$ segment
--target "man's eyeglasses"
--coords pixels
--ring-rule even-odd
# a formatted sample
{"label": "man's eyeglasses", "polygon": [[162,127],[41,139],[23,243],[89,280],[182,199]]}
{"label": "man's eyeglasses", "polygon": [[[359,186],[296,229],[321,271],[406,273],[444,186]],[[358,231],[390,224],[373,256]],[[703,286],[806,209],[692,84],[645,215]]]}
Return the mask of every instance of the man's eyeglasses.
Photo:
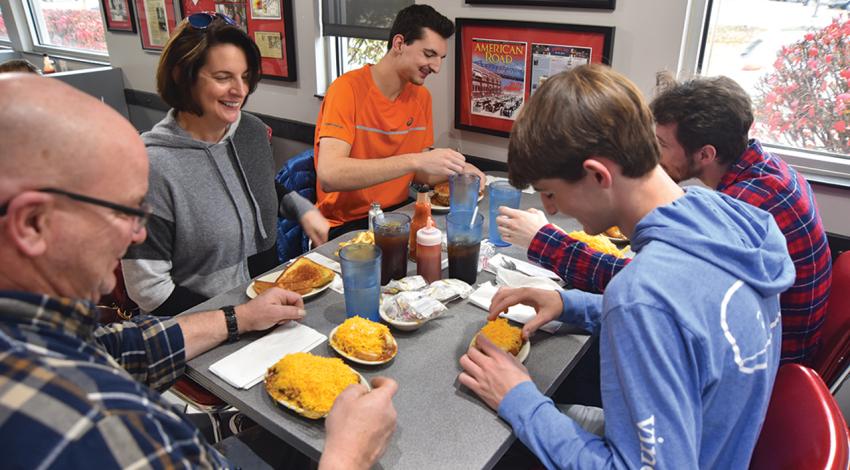
{"label": "man's eyeglasses", "polygon": [[[59,189],[47,187],[34,190],[40,192],[61,195],[76,201],[108,208],[130,217],[134,222],[134,232],[137,233],[146,225],[151,213],[150,207],[143,202],[139,208],[135,208],[92,197]],[[0,208],[0,217],[5,216],[8,208],[9,202],[5,202]]]}
{"label": "man's eyeglasses", "polygon": [[236,24],[235,20],[228,16],[217,12],[199,12],[189,15],[187,18],[189,25],[196,29],[203,30],[209,27],[212,22],[217,18],[221,18],[227,24],[235,26]]}

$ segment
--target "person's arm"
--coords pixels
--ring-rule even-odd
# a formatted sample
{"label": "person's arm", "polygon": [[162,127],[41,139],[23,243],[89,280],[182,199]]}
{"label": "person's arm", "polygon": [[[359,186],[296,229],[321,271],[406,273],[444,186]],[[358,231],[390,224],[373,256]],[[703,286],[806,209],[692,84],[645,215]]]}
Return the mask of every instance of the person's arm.
{"label": "person's arm", "polygon": [[371,380],[372,390],[368,391],[361,385],[352,385],[345,389],[336,399],[326,421],[326,435],[325,446],[319,464],[320,470],[366,470],[372,467],[384,452],[396,426],[396,412],[392,403],[392,398],[398,387],[397,383],[391,379],[383,377],[376,377]]}
{"label": "person's arm", "polygon": [[[294,292],[276,288],[270,288],[249,302],[235,307],[238,331],[241,334],[253,331],[262,331],[289,321],[303,319],[305,314],[303,301],[300,295]],[[185,355],[187,361],[225,341],[229,337],[224,313],[221,309],[184,315],[175,318],[182,331],[185,348]]]}
{"label": "person's arm", "polygon": [[330,225],[327,220],[311,202],[297,193],[289,190],[279,183],[275,182],[275,186],[279,200],[279,215],[287,219],[297,220],[315,246],[319,246],[327,242]]}
{"label": "person's arm", "polygon": [[554,320],[559,320],[565,323],[580,327],[592,333],[598,332],[602,308],[602,296],[575,290],[563,291],[557,291],[534,288],[510,288],[502,287],[492,298],[488,314],[488,320],[494,320],[503,312],[507,311],[509,307],[519,304],[528,305],[535,309],[536,315],[523,326],[522,335],[526,340],[540,327]]}
{"label": "person's arm", "polygon": [[[439,174],[430,174],[423,172],[417,172],[414,177],[414,182],[421,184],[426,184],[432,187],[447,180],[447,175]],[[486,176],[483,172],[473,165],[464,161],[463,168],[459,173],[468,173],[478,175],[480,179],[480,186],[479,191],[483,191],[486,186]]]}
{"label": "person's arm", "polygon": [[594,250],[584,243],[574,239],[553,225],[549,224],[540,229],[529,245],[527,253],[528,259],[556,273],[568,286],[589,292],[602,293],[614,275],[630,262],[630,258],[621,258]]}
{"label": "person's arm", "polygon": [[350,159],[351,144],[343,140],[331,137],[324,137],[319,140],[319,155],[317,159],[317,178],[322,190],[327,192],[350,191],[370,187],[412,173],[435,176],[445,180],[449,175],[464,171],[464,157],[455,151],[448,149],[436,149],[426,152],[405,154],[373,159]]}

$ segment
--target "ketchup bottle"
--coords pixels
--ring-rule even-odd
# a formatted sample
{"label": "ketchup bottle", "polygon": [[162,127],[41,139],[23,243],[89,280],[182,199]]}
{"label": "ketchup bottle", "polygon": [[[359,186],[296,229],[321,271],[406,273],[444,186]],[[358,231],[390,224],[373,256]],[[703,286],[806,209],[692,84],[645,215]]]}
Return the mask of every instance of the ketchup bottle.
{"label": "ketchup bottle", "polygon": [[417,248],[416,254],[417,270],[417,274],[422,276],[429,284],[434,281],[441,279],[441,248],[442,232],[434,226],[433,219],[428,217],[426,227],[420,229],[416,232]]}
{"label": "ketchup bottle", "polygon": [[417,239],[417,234],[418,230],[426,226],[428,220],[431,216],[431,205],[429,193],[429,187],[426,185],[417,187],[417,199],[415,205],[415,212],[410,226],[409,247],[409,256],[411,260],[416,261]]}

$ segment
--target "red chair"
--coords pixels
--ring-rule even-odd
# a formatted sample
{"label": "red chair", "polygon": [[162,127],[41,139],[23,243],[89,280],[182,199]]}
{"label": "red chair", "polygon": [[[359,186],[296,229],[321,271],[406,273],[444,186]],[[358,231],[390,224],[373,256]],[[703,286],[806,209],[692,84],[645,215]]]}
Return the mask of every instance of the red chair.
{"label": "red chair", "polygon": [[189,378],[184,376],[177,380],[172,386],[169,391],[185,402],[207,415],[210,420],[213,432],[214,442],[220,442],[222,437],[221,430],[221,413],[231,407],[228,404]]}
{"label": "red chair", "polygon": [[840,253],[833,265],[831,291],[828,301],[826,317],[821,328],[821,346],[812,363],[814,368],[821,376],[828,386],[834,386],[838,377],[850,364],[850,309],[850,251]]}
{"label": "red chair", "polygon": [[850,464],[850,444],[847,425],[838,405],[823,381],[815,371],[798,364],[786,364],[779,369],[764,423],[750,463],[750,468],[758,470],[797,469],[846,470]]}

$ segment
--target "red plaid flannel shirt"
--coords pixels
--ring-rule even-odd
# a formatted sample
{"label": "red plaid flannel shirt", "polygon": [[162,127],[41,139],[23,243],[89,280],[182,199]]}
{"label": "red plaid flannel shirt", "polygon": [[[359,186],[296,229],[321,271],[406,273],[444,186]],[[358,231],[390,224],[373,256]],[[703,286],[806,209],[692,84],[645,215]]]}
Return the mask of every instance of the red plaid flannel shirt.
{"label": "red plaid flannel shirt", "polygon": [[[824,321],[831,280],[831,256],[825,232],[809,185],[806,180],[782,160],[764,151],[757,140],[751,140],[745,152],[729,169],[715,189],[771,213],[787,240],[788,250],[796,269],[795,284],[780,296],[783,333],[781,363],[794,362],[808,365],[820,345],[820,327]],[[528,258],[559,275],[569,286],[590,292],[601,293],[614,275],[630,261],[601,253],[574,239],[551,225],[546,225],[536,235],[528,248]]]}

